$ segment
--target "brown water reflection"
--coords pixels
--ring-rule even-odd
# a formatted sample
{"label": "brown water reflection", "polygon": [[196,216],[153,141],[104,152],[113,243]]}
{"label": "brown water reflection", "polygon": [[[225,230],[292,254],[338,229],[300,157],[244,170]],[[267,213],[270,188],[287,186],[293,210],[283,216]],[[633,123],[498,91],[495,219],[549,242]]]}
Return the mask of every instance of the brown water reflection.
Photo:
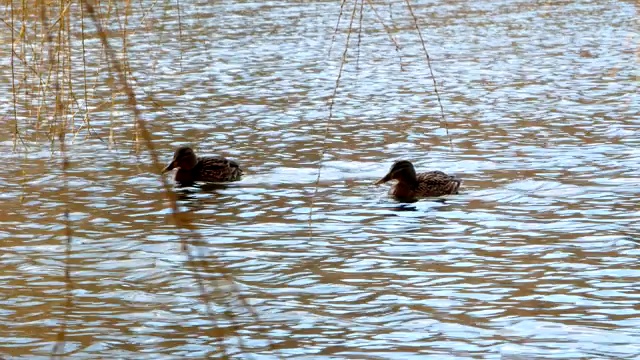
{"label": "brown water reflection", "polygon": [[[632,2],[425,2],[415,3],[440,87],[455,151],[450,152],[421,49],[402,1],[376,8],[396,28],[406,72],[400,72],[395,48],[371,14],[365,14],[358,72],[352,59],[347,66],[335,106],[313,217],[313,240],[308,238],[308,215],[327,118],[327,101],[335,81],[346,32],[340,31],[330,59],[327,54],[339,8],[336,2],[255,3],[227,1],[214,4],[183,2],[183,43],[174,41],[178,19],[157,7],[151,11],[163,24],[146,24],[130,37],[131,66],[137,79],[171,114],[145,103],[145,116],[167,161],[178,144],[195,143],[200,154],[216,153],[238,159],[248,176],[226,187],[181,191],[180,206],[191,214],[204,240],[195,250],[229,268],[246,297],[260,315],[258,323],[235,302],[236,323],[222,320],[220,326],[235,331],[258,360],[274,358],[488,358],[601,359],[639,357],[640,269],[638,265],[640,151],[636,45],[630,45],[637,16]],[[149,359],[201,358],[217,352],[208,319],[162,193],[146,152],[133,153],[129,113],[114,113],[116,144],[111,151],[101,140],[80,138],[70,147],[69,206],[74,231],[71,267],[75,286],[66,347],[74,359],[114,358]],[[1,133],[6,159],[0,173],[2,263],[0,313],[0,354],[6,358],[45,359],[50,353],[64,308],[63,182],[59,157],[50,155],[47,143],[33,143],[29,154],[11,153],[11,133],[7,128]],[[370,185],[398,158],[410,158],[419,169],[441,169],[464,178],[464,192],[443,202],[423,201],[401,209],[385,197],[386,189]],[[93,112],[94,131],[107,140],[112,113]],[[214,273],[203,275],[223,288],[230,287]],[[229,305],[219,301],[212,306],[220,318]],[[10,45],[6,29],[0,33],[4,54]],[[0,77],[3,92],[10,95],[10,79]],[[278,352],[265,349],[269,340]],[[0,61],[7,74],[7,58]]]}

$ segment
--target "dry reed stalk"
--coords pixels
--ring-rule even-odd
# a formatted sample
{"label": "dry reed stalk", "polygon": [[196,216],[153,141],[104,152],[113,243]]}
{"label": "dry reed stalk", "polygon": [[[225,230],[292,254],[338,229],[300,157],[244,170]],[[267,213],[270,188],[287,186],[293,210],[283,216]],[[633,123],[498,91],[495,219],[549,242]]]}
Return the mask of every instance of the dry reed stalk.
{"label": "dry reed stalk", "polygon": [[[86,50],[85,27],[84,7],[80,5],[80,34],[82,57],[83,92],[84,98],[84,108],[85,114],[83,118],[85,124],[86,124],[88,133],[90,134],[92,129],[90,120],[88,104],[89,101],[88,96],[88,86],[87,71]],[[103,140],[99,137],[98,137],[101,141]]]}
{"label": "dry reed stalk", "polygon": [[356,51],[356,72],[360,71],[359,70],[360,50],[362,35],[362,29],[364,13],[364,0],[361,0],[360,3],[360,10],[359,8],[360,14],[359,20],[358,37]]}
{"label": "dry reed stalk", "polygon": [[[65,135],[67,128],[67,109],[64,104],[64,88],[65,74],[70,77],[70,69],[71,63],[69,54],[68,67],[69,65],[68,74],[65,65],[65,60],[60,58],[61,52],[65,45],[65,39],[63,35],[63,31],[70,32],[69,28],[65,29],[65,24],[68,28],[69,19],[67,11],[70,2],[65,6],[64,0],[59,1],[60,15],[57,22],[59,25],[57,35],[56,52],[56,57],[50,57],[49,60],[52,64],[49,68],[53,68],[53,62],[56,62],[56,73],[54,84],[56,94],[55,98],[54,119],[61,118],[62,125],[58,126],[58,138],[60,150],[62,158],[62,171],[63,183],[61,196],[65,206],[64,210],[65,258],[64,278],[65,286],[65,303],[63,316],[59,330],[56,336],[56,342],[52,350],[51,358],[58,356],[62,358],[64,351],[66,335],[66,331],[73,306],[73,297],[72,293],[74,286],[71,276],[71,270],[70,265],[72,250],[72,232],[69,206],[70,205],[68,176],[69,162],[67,154]],[[53,49],[53,44],[49,43],[50,49]],[[53,41],[52,37],[48,37],[48,40]],[[59,67],[62,59],[62,68]]]}
{"label": "dry reed stalk", "polygon": [[[335,99],[342,76],[350,42],[351,34],[353,30],[353,23],[358,5],[358,1],[360,1],[360,14],[357,50],[356,68],[358,67],[361,41],[363,10],[364,1],[367,1],[386,31],[390,39],[396,47],[396,51],[399,51],[399,46],[391,34],[390,30],[384,23],[375,9],[371,0],[358,0],[354,0],[344,48],[336,81],[330,98],[329,107],[329,115],[327,120],[323,137],[322,147],[320,152],[317,176],[314,185],[314,191],[310,199],[309,218],[308,216],[309,239],[313,239],[313,231],[312,224],[315,199],[318,192],[323,160],[326,153],[326,147],[330,124],[333,117],[333,108],[335,103]],[[443,123],[452,152],[453,148],[452,140],[449,134],[448,122],[445,117],[444,110],[431,63],[431,59],[426,47],[425,42],[410,0],[404,0],[413,21],[413,24],[418,34],[422,48],[426,58],[427,63],[433,83],[434,90],[440,110],[441,118],[441,126]],[[346,0],[342,0],[340,6],[340,10],[332,38],[329,51],[329,57],[341,21]],[[391,2],[389,5],[391,14]]]}
{"label": "dry reed stalk", "polygon": [[436,80],[431,63],[430,56],[426,48],[425,42],[420,28],[418,22],[418,20],[413,10],[410,0],[405,0],[408,10],[413,20],[414,26],[418,34],[427,63],[433,83],[434,91],[436,95],[441,114],[442,123],[444,123],[446,134],[449,141],[451,151],[453,151],[453,147],[452,140],[449,134],[449,129],[447,119],[446,121],[444,110],[441,99],[438,89]]}
{"label": "dry reed stalk", "polygon": [[378,21],[383,27],[390,41],[394,44],[395,48],[397,54],[399,59],[400,71],[403,72],[404,70],[402,56],[400,52],[400,45],[393,36],[392,31],[386,24],[381,17],[378,12],[371,0],[366,0],[373,12],[375,16]]}
{"label": "dry reed stalk", "polygon": [[179,49],[180,55],[179,62],[180,70],[182,73],[183,69],[183,58],[182,37],[182,22],[180,6],[180,0],[176,0],[177,10],[178,19],[179,39],[178,37],[179,43]]}
{"label": "dry reed stalk", "polygon": [[328,53],[328,57],[330,58],[331,57],[331,53],[336,36],[339,29],[340,22],[342,18],[344,6],[347,0],[341,0],[340,9],[339,15],[335,26],[330,45]]}
{"label": "dry reed stalk", "polygon": [[[329,115],[326,123],[319,160],[318,171],[314,186],[314,192],[310,200],[308,225],[309,229],[309,239],[311,240],[313,237],[312,218],[313,214],[314,201],[318,191],[323,159],[326,153],[326,145],[331,121],[333,117],[333,109],[337,93],[343,73],[349,46],[352,31],[353,22],[354,22],[357,5],[358,0],[354,0],[354,2],[347,34],[346,43],[342,55],[339,70],[330,100],[329,107]],[[342,13],[342,3],[341,5],[341,15]]]}
{"label": "dry reed stalk", "polygon": [[12,98],[13,111],[15,124],[13,131],[13,151],[16,151],[18,139],[24,144],[19,132],[18,118],[17,113],[17,100],[15,94],[16,94],[15,73],[15,65],[14,61],[15,57],[15,20],[14,15],[13,0],[10,3],[10,9],[11,15],[10,19],[11,41],[11,50],[12,52],[10,60],[11,72],[11,80],[12,92],[14,95]]}

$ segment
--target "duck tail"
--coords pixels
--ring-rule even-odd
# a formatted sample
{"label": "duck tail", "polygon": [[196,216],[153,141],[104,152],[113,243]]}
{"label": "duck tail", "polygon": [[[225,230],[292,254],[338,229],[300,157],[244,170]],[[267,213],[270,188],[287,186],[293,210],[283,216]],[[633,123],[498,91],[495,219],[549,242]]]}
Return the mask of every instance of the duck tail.
{"label": "duck tail", "polygon": [[238,180],[242,177],[244,173],[242,169],[238,166],[234,166],[236,167],[231,167],[231,174],[230,178],[234,181]]}
{"label": "duck tail", "polygon": [[452,180],[449,186],[449,193],[452,194],[458,194],[459,192],[459,188],[461,185],[462,181],[458,179],[453,179],[455,180]]}

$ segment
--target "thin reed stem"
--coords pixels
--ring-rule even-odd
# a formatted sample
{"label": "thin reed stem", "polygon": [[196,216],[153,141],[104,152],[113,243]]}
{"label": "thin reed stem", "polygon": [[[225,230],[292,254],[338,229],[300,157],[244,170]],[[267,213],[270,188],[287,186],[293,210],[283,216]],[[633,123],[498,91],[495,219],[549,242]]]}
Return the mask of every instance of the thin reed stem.
{"label": "thin reed stem", "polygon": [[447,119],[446,121],[444,110],[441,99],[438,89],[436,79],[432,68],[430,56],[426,48],[425,42],[415,14],[411,5],[410,0],[405,0],[408,9],[411,16],[413,20],[414,26],[419,36],[422,48],[424,52],[430,73],[433,83],[434,90],[440,110],[442,122],[444,123],[446,133],[450,146],[451,151],[453,151],[453,147],[452,140],[449,134],[449,129]]}
{"label": "thin reed stem", "polygon": [[328,53],[328,57],[330,58],[331,57],[331,53],[336,36],[339,29],[340,22],[342,18],[344,6],[347,0],[341,0],[340,9],[340,10],[337,21],[335,26],[330,45]]}
{"label": "thin reed stem", "polygon": [[[82,65],[83,83],[84,109],[85,113],[83,119],[84,124],[86,124],[87,128],[88,134],[91,135],[92,128],[90,119],[88,103],[89,102],[88,95],[88,86],[87,69],[86,50],[85,27],[85,21],[84,6],[80,5],[80,24],[81,30],[80,34],[82,57]],[[104,142],[102,138],[98,136],[94,133],[100,140]]]}
{"label": "thin reed stem", "polygon": [[394,46],[399,59],[400,71],[404,71],[402,56],[400,52],[400,45],[393,36],[391,29],[383,20],[371,0],[366,0],[373,12],[376,18],[384,28],[385,32]]}
{"label": "thin reed stem", "polygon": [[[64,104],[64,86],[59,83],[65,82],[65,69],[64,65],[65,59],[61,59],[61,52],[64,48],[65,44],[65,39],[63,35],[67,21],[65,21],[65,14],[67,7],[64,2],[66,0],[60,0],[59,6],[60,12],[55,61],[57,65],[56,70],[55,81],[54,85],[56,90],[56,100],[54,114],[54,119],[61,118],[60,124],[57,129],[59,145],[62,158],[62,175],[63,179],[62,194],[62,198],[65,205],[64,213],[65,235],[65,267],[64,271],[65,289],[65,303],[63,316],[60,327],[56,337],[56,342],[52,350],[52,358],[58,357],[62,358],[66,341],[66,333],[71,312],[73,305],[73,297],[72,293],[74,286],[71,274],[72,234],[71,222],[69,213],[70,201],[69,193],[68,176],[69,162],[67,154],[65,135],[67,130],[66,120],[67,118],[67,110]],[[62,60],[62,68],[58,67]],[[49,59],[54,62],[54,57]]]}
{"label": "thin reed stem", "polygon": [[12,88],[12,94],[13,114],[15,123],[13,135],[13,151],[15,152],[17,148],[17,144],[19,136],[19,128],[17,112],[17,106],[15,76],[15,35],[15,25],[14,14],[13,1],[10,1],[11,22],[10,26],[11,34],[11,47],[12,51],[10,59],[11,72]]}
{"label": "thin reed stem", "polygon": [[339,70],[330,100],[329,107],[329,115],[326,123],[321,150],[319,158],[318,172],[314,187],[314,192],[311,198],[310,204],[308,224],[309,230],[309,239],[311,240],[313,237],[312,218],[313,214],[314,201],[318,191],[321,174],[323,160],[326,153],[326,145],[331,121],[333,117],[333,108],[335,103],[335,99],[340,84],[349,47],[353,24],[357,7],[357,0],[354,0],[353,8],[347,34],[346,42],[341,59]]}
{"label": "thin reed stem", "polygon": [[[359,8],[360,14],[359,21],[358,36],[356,52],[356,71],[359,71],[360,48],[361,44],[362,34],[363,19],[364,11],[364,0],[360,0],[360,10]],[[357,0],[356,0],[356,4],[357,4]]]}
{"label": "thin reed stem", "polygon": [[183,69],[183,55],[182,38],[183,40],[182,33],[182,22],[181,17],[180,0],[176,0],[177,10],[178,19],[179,41],[179,54],[180,52],[179,63],[180,70],[182,73]]}

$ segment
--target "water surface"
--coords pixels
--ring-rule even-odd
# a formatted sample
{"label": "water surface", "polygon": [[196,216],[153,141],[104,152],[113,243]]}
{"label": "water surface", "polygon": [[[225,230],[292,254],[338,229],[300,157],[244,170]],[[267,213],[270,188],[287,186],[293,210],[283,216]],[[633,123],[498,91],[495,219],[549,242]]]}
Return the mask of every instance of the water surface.
{"label": "water surface", "polygon": [[[178,20],[174,5],[152,7],[143,26],[139,5],[133,6],[128,50],[132,74],[161,107],[153,105],[139,87],[144,117],[166,162],[177,145],[193,144],[201,154],[219,154],[236,159],[245,168],[246,179],[226,187],[181,191],[180,209],[188,213],[202,238],[190,250],[230,270],[243,296],[261,317],[258,322],[236,299],[229,303],[217,292],[211,307],[218,325],[235,334],[226,340],[235,359],[243,349],[258,359],[284,358],[307,359],[510,359],[634,359],[640,357],[639,227],[640,134],[637,15],[632,1],[527,2],[506,0],[477,2],[415,1],[414,7],[437,80],[451,140],[450,147],[420,42],[404,2],[376,3],[376,10],[401,46],[399,53],[366,3],[358,51],[358,13],[330,122],[328,107],[344,49],[352,4],[345,5],[340,27],[332,44],[340,3],[333,1],[293,2],[181,1],[182,39],[178,42]],[[70,166],[66,192],[59,154],[52,155],[47,141],[31,143],[29,151],[11,152],[11,128],[0,132],[6,163],[0,170],[1,202],[0,354],[7,359],[43,359],[49,356],[65,310],[65,262],[64,209],[68,205],[73,233],[70,265],[74,288],[65,349],[71,358],[173,359],[219,355],[211,320],[184,252],[158,177],[146,151],[134,152],[132,114],[105,109],[92,112],[95,133],[106,141],[113,125],[115,145],[81,135],[69,146]],[[464,192],[443,202],[425,200],[403,208],[386,197],[387,187],[372,186],[396,159],[411,159],[419,170],[439,169],[462,177]],[[208,283],[226,291],[232,286],[213,270],[201,273]],[[324,155],[310,226],[308,217],[322,150]],[[10,100],[10,78],[0,78],[5,99]],[[93,96],[109,98],[107,85],[98,85]],[[0,34],[3,49],[11,49],[7,28]],[[101,54],[96,40],[88,48],[89,55]],[[2,59],[3,73],[11,73],[7,59]],[[235,321],[225,320],[224,311],[235,313]]]}

